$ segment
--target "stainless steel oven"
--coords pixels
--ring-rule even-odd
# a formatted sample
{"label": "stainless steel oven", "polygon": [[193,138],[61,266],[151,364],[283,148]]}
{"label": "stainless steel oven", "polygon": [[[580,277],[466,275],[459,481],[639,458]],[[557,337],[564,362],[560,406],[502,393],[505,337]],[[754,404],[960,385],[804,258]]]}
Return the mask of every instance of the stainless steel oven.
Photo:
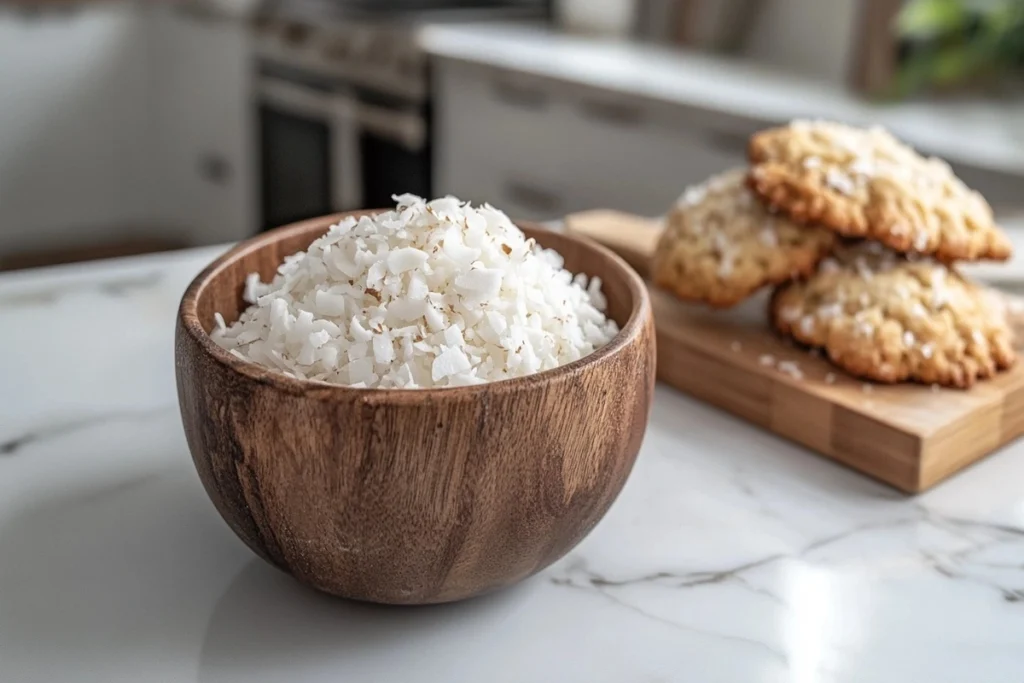
{"label": "stainless steel oven", "polygon": [[369,102],[355,89],[343,89],[329,83],[316,83],[315,79],[262,75],[258,82],[262,225],[264,229],[331,212],[388,205],[392,194],[407,192],[430,196],[430,157],[426,105],[391,106]]}
{"label": "stainless steel oven", "polygon": [[257,55],[262,221],[264,229],[334,211],[390,206],[392,195],[406,193],[431,196],[430,83],[428,57],[419,45],[419,28],[429,23],[487,18],[528,19],[541,12],[536,0],[303,0],[257,21],[255,46]]}

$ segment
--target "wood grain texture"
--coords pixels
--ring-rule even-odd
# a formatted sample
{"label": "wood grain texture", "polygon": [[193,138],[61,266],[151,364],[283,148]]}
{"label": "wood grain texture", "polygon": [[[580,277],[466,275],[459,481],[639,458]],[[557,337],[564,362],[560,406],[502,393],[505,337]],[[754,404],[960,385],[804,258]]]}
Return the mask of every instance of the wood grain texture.
{"label": "wood grain texture", "polygon": [[[1024,434],[1024,365],[966,391],[944,390],[937,392],[917,385],[871,386],[848,376],[828,363],[772,334],[767,324],[767,292],[726,313],[679,301],[667,293],[650,288],[658,341],[658,379],[775,433],[909,493],[924,491]],[[609,246],[644,273],[661,229],[657,221],[610,211],[595,211],[567,217],[567,229]],[[778,361],[795,361],[805,377],[797,379],[777,370]],[[1024,325],[1017,323],[1018,343],[1024,338]],[[760,359],[767,356],[777,362],[764,366]],[[831,374],[836,380],[831,384],[825,380]]]}
{"label": "wood grain texture", "polygon": [[528,377],[479,386],[430,390],[357,390],[288,378],[227,354],[209,340],[215,310],[234,321],[243,307],[241,296],[245,275],[256,270],[266,280],[286,255],[303,250],[339,216],[301,223],[265,234],[230,251],[199,275],[183,296],[177,323],[175,357],[180,408],[194,464],[214,505],[238,536],[261,557],[318,589],[349,598],[392,604],[422,604],[457,600],[505,586],[541,570],[573,548],[602,517],[623,487],[640,447],[653,397],[655,354],[651,307],[643,282],[614,253],[591,243],[526,225],[524,232],[564,255],[567,268],[602,277],[611,315],[623,330],[608,346],[573,364]]}

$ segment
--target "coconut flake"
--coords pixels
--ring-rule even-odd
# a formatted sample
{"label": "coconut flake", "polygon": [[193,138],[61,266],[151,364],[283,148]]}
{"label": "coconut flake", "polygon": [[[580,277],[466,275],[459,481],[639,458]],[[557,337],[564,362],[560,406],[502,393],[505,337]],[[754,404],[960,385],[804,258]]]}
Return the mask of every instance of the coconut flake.
{"label": "coconut flake", "polygon": [[797,380],[802,380],[804,376],[797,362],[791,361],[782,361],[777,366],[779,371]]}
{"label": "coconut flake", "polygon": [[856,189],[856,185],[854,181],[850,176],[835,168],[830,168],[826,174],[826,182],[829,187],[845,195],[852,195]]}

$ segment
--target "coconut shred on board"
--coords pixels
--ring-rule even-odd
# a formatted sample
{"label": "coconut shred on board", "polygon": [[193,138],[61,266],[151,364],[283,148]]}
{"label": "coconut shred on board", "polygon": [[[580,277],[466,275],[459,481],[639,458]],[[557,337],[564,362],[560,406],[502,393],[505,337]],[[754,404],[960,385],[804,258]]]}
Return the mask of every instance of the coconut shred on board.
{"label": "coconut shred on board", "polygon": [[573,274],[563,268],[563,257],[528,240],[505,214],[487,205],[476,208],[451,196],[427,202],[417,196],[396,196],[397,209],[377,216],[347,217],[303,251],[286,258],[272,282],[265,285],[254,272],[247,277],[244,298],[251,306],[229,327],[218,313],[212,340],[237,356],[294,377],[360,388],[422,388],[472,385],[528,375],[575,361],[605,345],[619,332],[616,324],[605,316],[606,303],[599,278]]}

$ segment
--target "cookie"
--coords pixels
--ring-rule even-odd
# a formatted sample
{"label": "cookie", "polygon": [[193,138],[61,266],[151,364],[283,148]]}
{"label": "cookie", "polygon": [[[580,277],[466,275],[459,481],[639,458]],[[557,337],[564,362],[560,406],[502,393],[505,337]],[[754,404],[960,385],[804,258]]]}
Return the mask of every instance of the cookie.
{"label": "cookie", "polygon": [[750,140],[749,155],[753,165],[749,181],[753,189],[764,201],[798,221],[824,225],[847,237],[876,240],[899,252],[931,255],[945,263],[960,260],[1006,260],[1013,254],[1010,241],[994,222],[993,211],[984,198],[957,178],[947,163],[935,158],[925,158],[880,128],[865,130],[835,123],[797,121],[785,127],[760,132]]}
{"label": "cookie", "polygon": [[737,169],[714,177],[703,184],[689,189],[669,214],[652,263],[653,281],[660,287],[685,300],[703,302],[719,308],[727,308],[739,303],[761,288],[811,273],[821,259],[829,253],[836,238],[829,230],[800,226],[787,219],[773,215],[759,203],[746,185],[746,171]]}
{"label": "cookie", "polygon": [[909,381],[963,388],[1012,366],[1015,361],[1012,334],[1002,300],[987,289],[970,282],[945,265],[930,259],[910,261],[871,242],[840,250],[835,257],[824,260],[815,275],[806,281],[791,283],[778,288],[771,299],[770,314],[774,328],[806,345],[822,348],[836,365],[856,376],[885,383]]}

